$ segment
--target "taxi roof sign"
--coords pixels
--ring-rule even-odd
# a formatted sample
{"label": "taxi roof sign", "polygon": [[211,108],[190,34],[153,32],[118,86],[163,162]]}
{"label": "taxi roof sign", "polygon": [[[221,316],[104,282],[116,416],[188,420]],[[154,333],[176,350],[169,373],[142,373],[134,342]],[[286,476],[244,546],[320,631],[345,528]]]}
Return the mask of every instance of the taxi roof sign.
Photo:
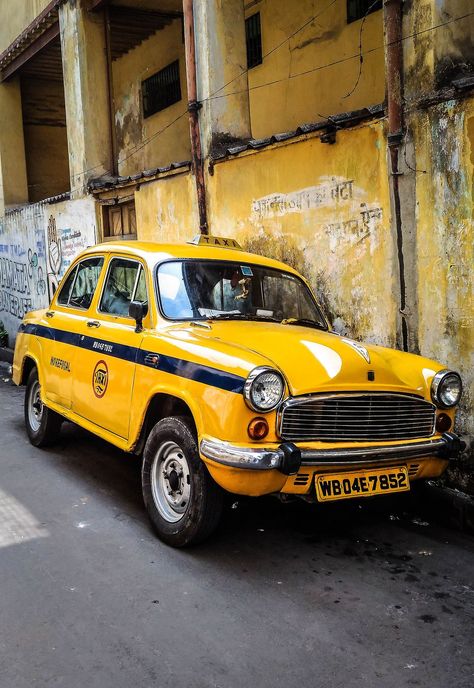
{"label": "taxi roof sign", "polygon": [[239,250],[243,250],[239,244],[236,240],[232,238],[228,238],[220,237],[209,235],[196,235],[191,241],[187,242],[194,245],[234,249]]}

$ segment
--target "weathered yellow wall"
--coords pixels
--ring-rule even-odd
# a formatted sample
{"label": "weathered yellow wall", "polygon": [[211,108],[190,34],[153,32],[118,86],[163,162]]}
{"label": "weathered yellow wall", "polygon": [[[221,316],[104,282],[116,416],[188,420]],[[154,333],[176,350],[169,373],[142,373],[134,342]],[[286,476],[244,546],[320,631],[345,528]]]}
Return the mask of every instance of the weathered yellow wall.
{"label": "weathered yellow wall", "polygon": [[383,124],[373,123],[353,130],[338,133],[337,143],[331,146],[322,143],[316,137],[250,154],[216,165],[213,177],[208,177],[209,214],[212,234],[236,237],[247,249],[290,262],[308,278],[338,328],[357,337],[389,345],[395,345],[396,291],[396,277],[390,223],[390,213]]}
{"label": "weathered yellow wall", "polygon": [[20,83],[18,77],[11,79],[7,82],[0,84],[0,160],[2,188],[0,195],[3,201],[0,207],[0,214],[3,215],[5,206],[15,205],[28,202],[27,179],[25,157],[24,136],[22,122],[22,112]]}
{"label": "weathered yellow wall", "polygon": [[[138,46],[112,63],[115,110],[115,123],[118,147],[119,175],[128,175],[142,170],[165,165],[172,161],[186,160],[190,158],[189,129],[187,113],[187,96],[184,45],[182,38],[182,24],[180,20],[175,20],[171,24],[155,34]],[[143,115],[142,107],[141,82],[177,59],[180,61],[181,101],[145,119]],[[183,118],[161,133],[164,128],[184,112]]]}
{"label": "weathered yellow wall", "polygon": [[0,3],[0,24],[1,28],[0,37],[0,53],[4,51],[17,37],[36,17],[48,4],[50,0],[3,0]]}
{"label": "weathered yellow wall", "polygon": [[181,241],[188,241],[198,232],[195,184],[194,178],[190,173],[173,175],[159,180],[153,183],[142,185],[139,190],[135,192],[135,198],[137,222],[137,240],[166,242]]}
{"label": "weathered yellow wall", "polygon": [[471,412],[474,399],[474,210],[474,101],[470,99],[463,102],[449,102],[430,109],[411,122],[414,133],[418,168],[426,170],[428,174],[418,174],[416,196],[418,207],[417,218],[419,329],[419,345],[422,353],[443,362],[449,367],[459,370],[463,378],[465,390],[459,421],[464,432],[474,433],[474,419]]}
{"label": "weathered yellow wall", "polygon": [[[283,0],[262,0],[246,9],[247,17],[259,11],[261,16],[263,55],[267,54],[282,43],[280,47],[263,59],[263,64],[252,69],[248,72],[252,130],[252,135],[257,138],[296,128],[299,124],[319,120],[329,115],[383,102],[384,96],[384,62],[382,12],[378,11],[369,15],[365,21],[362,36],[362,52],[377,49],[364,55],[361,77],[355,89],[359,73],[359,43],[361,20],[346,24],[346,0],[338,0],[334,4],[329,0],[300,0],[294,3]],[[288,41],[284,40],[312,18],[316,18]],[[352,96],[344,97],[354,89]],[[333,66],[324,66],[334,62]]]}
{"label": "weathered yellow wall", "polygon": [[70,188],[64,94],[62,82],[31,79],[22,79],[22,97],[26,163],[27,167],[29,202],[35,202],[65,192]]}

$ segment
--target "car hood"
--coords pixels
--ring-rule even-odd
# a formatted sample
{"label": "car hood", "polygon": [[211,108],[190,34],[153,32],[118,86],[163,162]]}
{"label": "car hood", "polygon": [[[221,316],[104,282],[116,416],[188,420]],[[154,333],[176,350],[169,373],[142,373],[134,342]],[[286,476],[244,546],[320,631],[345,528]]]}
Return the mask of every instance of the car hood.
{"label": "car hood", "polygon": [[260,322],[225,321],[212,323],[209,330],[196,326],[175,327],[173,335],[180,339],[186,329],[188,337],[192,328],[194,341],[199,340],[206,349],[212,349],[214,363],[218,361],[218,350],[222,346],[227,356],[233,348],[238,359],[248,358],[250,368],[256,365],[272,365],[281,370],[285,377],[292,395],[298,395],[316,391],[355,390],[387,390],[420,394],[429,398],[429,390],[432,376],[443,367],[435,362],[415,355],[369,344],[362,344],[336,334],[302,326]]}

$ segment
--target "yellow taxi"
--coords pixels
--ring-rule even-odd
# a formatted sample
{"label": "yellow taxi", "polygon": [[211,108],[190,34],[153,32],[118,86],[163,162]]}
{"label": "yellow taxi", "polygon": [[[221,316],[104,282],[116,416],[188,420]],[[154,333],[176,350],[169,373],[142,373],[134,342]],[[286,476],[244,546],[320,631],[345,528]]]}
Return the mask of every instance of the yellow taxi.
{"label": "yellow taxi", "polygon": [[25,386],[25,428],[33,446],[46,446],[57,438],[63,419],[72,421],[128,452],[142,455],[142,486],[145,505],[158,537],[177,548],[204,540],[215,528],[221,515],[224,492],[255,496],[274,493],[322,502],[407,491],[415,480],[438,477],[459,452],[460,441],[452,431],[455,409],[463,392],[460,375],[427,358],[354,341],[332,332],[305,279],[284,263],[242,251],[233,239],[203,237],[183,245],[130,242],[97,245],[84,251],[71,265],[48,309],[29,313],[22,322],[16,342],[13,370],[14,383]]}

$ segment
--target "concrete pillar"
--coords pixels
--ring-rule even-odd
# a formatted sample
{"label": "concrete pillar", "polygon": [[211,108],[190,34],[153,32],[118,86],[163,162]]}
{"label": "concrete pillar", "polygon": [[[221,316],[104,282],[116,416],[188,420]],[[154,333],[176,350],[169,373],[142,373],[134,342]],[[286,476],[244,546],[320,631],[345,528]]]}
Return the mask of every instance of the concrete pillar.
{"label": "concrete pillar", "polygon": [[1,122],[0,135],[0,216],[4,215],[5,206],[28,203],[28,191],[24,141],[20,82],[18,77],[0,84],[0,118]]}
{"label": "concrete pillar", "polygon": [[195,0],[195,23],[198,99],[203,104],[200,113],[201,137],[204,157],[208,157],[214,151],[251,137],[248,85],[244,9],[244,0]]}
{"label": "concrete pillar", "polygon": [[87,12],[79,0],[71,0],[61,6],[59,13],[64,81],[66,116],[71,187],[72,197],[83,196],[89,179],[111,173],[112,167],[111,125],[109,112],[108,75],[106,55],[104,19],[101,12],[95,13]]}

